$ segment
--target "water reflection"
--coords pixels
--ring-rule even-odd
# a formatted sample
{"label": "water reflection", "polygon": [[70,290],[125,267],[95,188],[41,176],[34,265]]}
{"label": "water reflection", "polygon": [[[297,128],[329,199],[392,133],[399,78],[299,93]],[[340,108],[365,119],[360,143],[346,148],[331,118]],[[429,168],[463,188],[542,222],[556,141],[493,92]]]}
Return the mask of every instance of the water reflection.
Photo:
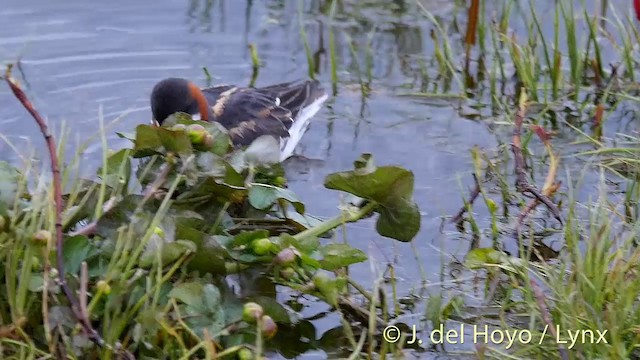
{"label": "water reflection", "polygon": [[[11,16],[2,10],[0,49],[3,61],[10,61],[23,54],[24,76],[39,107],[56,129],[64,119],[72,125],[70,144],[89,137],[97,128],[98,109],[102,109],[107,123],[132,109],[112,130],[128,132],[149,119],[148,95],[156,81],[167,76],[186,77],[204,85],[203,66],[209,70],[215,83],[248,84],[252,72],[247,44],[256,44],[262,64],[257,86],[308,77],[308,65],[300,30],[301,23],[306,29],[315,74],[327,87],[331,87],[331,56],[329,42],[331,0],[274,0],[254,1],[196,0],[155,3],[151,8],[147,2],[122,0],[86,4],[81,0],[71,0],[54,6],[43,0],[29,1],[8,0]],[[300,154],[310,159],[288,168],[292,188],[308,206],[311,215],[334,216],[342,196],[323,187],[324,175],[349,168],[361,152],[373,152],[377,164],[397,164],[411,169],[417,178],[415,195],[423,213],[423,230],[415,241],[415,248],[380,238],[373,230],[373,223],[366,221],[347,231],[347,240],[369,254],[373,263],[395,263],[401,297],[408,296],[412,288],[420,289],[425,281],[441,281],[441,254],[464,254],[469,245],[460,234],[438,235],[439,216],[454,213],[458,208],[461,191],[456,182],[460,176],[463,187],[469,182],[469,149],[474,145],[490,148],[497,146],[494,136],[480,121],[466,121],[449,101],[418,101],[399,93],[441,89],[443,80],[434,59],[434,42],[430,35],[433,27],[420,13],[414,0],[338,0],[334,23],[338,83],[337,94],[316,117],[299,150]],[[297,299],[306,318],[288,331],[280,331],[281,341],[292,344],[285,356],[294,356],[336,337],[338,319],[328,316],[310,299]],[[38,145],[37,129],[28,123],[26,115],[4,88],[0,88],[0,132],[18,143],[30,138]],[[421,0],[436,15],[444,18],[455,8],[452,1]],[[350,275],[367,285],[380,276],[365,265],[352,267]],[[97,167],[102,150],[99,142],[93,142],[85,154],[88,169]],[[108,139],[110,148],[127,145],[111,133]],[[7,159],[6,146],[0,146],[0,159]],[[30,34],[26,50],[23,45],[24,34]],[[296,341],[288,337],[287,332],[300,335]],[[452,26],[446,29],[452,33],[459,30]],[[302,11],[302,23],[298,16],[299,5]],[[479,210],[478,219],[487,217]]]}

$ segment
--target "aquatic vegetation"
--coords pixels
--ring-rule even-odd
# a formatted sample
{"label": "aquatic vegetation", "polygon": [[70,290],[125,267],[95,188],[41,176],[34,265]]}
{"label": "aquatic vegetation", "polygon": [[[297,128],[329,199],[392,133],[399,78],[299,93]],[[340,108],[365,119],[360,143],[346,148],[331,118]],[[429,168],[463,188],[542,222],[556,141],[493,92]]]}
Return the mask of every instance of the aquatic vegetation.
{"label": "aquatic vegetation", "polygon": [[[425,125],[423,133],[409,132],[417,138],[442,136],[448,151],[470,152],[461,183],[469,180],[472,188],[449,200],[461,210],[443,217],[441,232],[423,231],[418,243],[412,240],[419,231],[421,217],[430,216],[437,222],[439,214],[419,212],[413,198],[414,187],[425,189],[424,204],[454,181],[421,179],[402,167],[374,165],[371,154],[363,154],[350,170],[325,175],[324,186],[360,199],[342,204],[336,217],[318,220],[307,213],[310,207],[286,186],[287,175],[274,158],[275,144],[264,137],[246,149],[232,149],[223,130],[209,124],[202,127],[180,114],[162,129],[140,125],[133,134],[119,134],[133,145],[103,157],[96,179],[82,180],[74,176],[73,166],[64,168],[64,268],[87,317],[108,346],[101,349],[89,344],[56,280],[53,202],[38,169],[0,164],[0,252],[6,266],[0,272],[6,294],[0,303],[0,351],[14,356],[43,355],[64,351],[114,358],[121,348],[142,357],[163,353],[168,358],[253,358],[276,351],[288,359],[319,349],[329,358],[390,358],[430,354],[489,358],[638,358],[638,258],[637,246],[640,192],[638,182],[640,139],[637,134],[637,71],[638,23],[630,2],[599,1],[426,1],[330,0],[317,2],[271,1],[276,23],[297,36],[298,65],[309,77],[331,82],[336,104],[360,97],[360,119],[368,123],[367,106],[378,110],[389,98],[403,106],[413,101],[422,105],[401,124],[434,120],[425,114],[440,106],[456,109],[448,131],[464,127],[463,118],[487,127],[496,145],[476,146],[477,136],[472,131],[461,144]],[[372,244],[362,228],[345,226],[372,216],[377,233],[406,243],[392,243],[414,251],[416,269],[405,270],[402,257],[388,257],[380,268],[353,238]],[[276,57],[252,38],[248,51],[252,86]],[[466,327],[504,338],[468,338],[461,344],[431,341],[430,335]],[[370,260],[376,277],[371,283],[359,283],[352,266]],[[313,322],[327,315],[332,328],[317,335]],[[402,337],[385,342],[384,328],[391,323]],[[331,111],[328,134],[347,112]],[[421,160],[433,154],[399,149],[401,154]],[[395,113],[382,111],[373,121]],[[422,338],[424,343],[412,342],[412,334]]]}
{"label": "aquatic vegetation", "polygon": [[[376,166],[370,153],[355,161],[353,170],[327,175],[325,187],[357,196],[357,204],[345,204],[336,217],[322,221],[305,214],[305,205],[286,186],[286,177],[279,159],[279,145],[273,137],[263,136],[244,149],[232,148],[228,133],[218,124],[191,120],[187,114],[174,114],[161,127],[139,124],[134,134],[119,134],[132,141],[132,146],[107,154],[95,180],[72,179],[70,167],[63,166],[53,191],[49,187],[33,188],[29,181],[35,169],[20,170],[0,161],[0,245],[0,257],[5,266],[0,270],[3,324],[2,355],[57,356],[62,353],[82,357],[119,358],[152,356],[163,353],[169,358],[216,358],[234,354],[240,357],[260,357],[279,348],[278,343],[291,341],[291,330],[307,324],[292,307],[278,302],[274,295],[282,288],[323,301],[343,318],[349,340],[356,346],[354,323],[365,324],[371,342],[384,325],[379,316],[387,312],[377,298],[348,277],[347,267],[368,260],[364,252],[345,243],[319,240],[335,229],[377,213],[376,229],[382,236],[406,242],[411,241],[420,229],[420,215],[413,198],[414,174],[397,166]],[[225,279],[232,274],[239,279],[239,288],[232,287]],[[10,82],[27,108],[32,107],[16,85]],[[255,287],[263,279],[267,288]],[[63,186],[71,189],[62,195]],[[79,323],[85,331],[76,331]],[[59,164],[52,154],[52,164]],[[312,347],[308,343],[300,352]]]}

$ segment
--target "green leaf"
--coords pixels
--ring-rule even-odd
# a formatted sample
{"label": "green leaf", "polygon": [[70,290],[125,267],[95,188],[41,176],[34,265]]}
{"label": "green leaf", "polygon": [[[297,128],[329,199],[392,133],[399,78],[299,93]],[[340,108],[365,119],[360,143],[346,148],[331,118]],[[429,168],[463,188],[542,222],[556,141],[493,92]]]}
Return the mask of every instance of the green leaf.
{"label": "green leaf", "polygon": [[231,141],[226,129],[223,126],[216,122],[208,122],[203,125],[207,130],[213,137],[213,146],[210,150],[210,152],[222,156],[227,154],[232,147]]}
{"label": "green leaf", "polygon": [[443,309],[442,312],[442,317],[445,319],[449,319],[452,315],[457,314],[461,314],[461,309],[462,309],[464,305],[464,301],[462,297],[458,296],[454,296],[446,305]]}
{"label": "green leaf", "polygon": [[[299,232],[303,231],[310,228],[317,226],[324,222],[326,220],[307,214],[300,214],[296,212],[287,212],[286,216],[280,211],[275,211],[275,216],[282,218],[286,218],[289,223],[298,229]],[[321,237],[331,238],[333,232],[329,231]]]}
{"label": "green leaf", "polygon": [[157,127],[153,127],[148,125],[141,124],[136,127],[135,135],[134,148],[134,154],[133,156],[137,158],[144,157],[159,153],[161,149],[161,142],[159,137],[157,134]]}
{"label": "green leaf", "polygon": [[499,264],[503,263],[506,256],[504,253],[499,251],[492,248],[478,248],[474,249],[467,253],[465,261],[465,266],[471,269],[479,269],[484,268],[488,264]]}
{"label": "green leaf", "polygon": [[134,142],[136,137],[135,133],[121,132],[115,132],[115,133],[119,138],[131,140],[133,142]]}
{"label": "green leaf", "polygon": [[249,193],[248,195],[250,204],[256,209],[263,210],[270,208],[278,199],[284,199],[292,204],[297,212],[304,215],[305,208],[304,204],[300,202],[294,193],[290,190],[270,185],[257,183],[253,183],[249,189]]}
{"label": "green leaf", "polygon": [[319,251],[323,258],[319,261],[323,269],[331,271],[347,266],[367,260],[367,256],[360,250],[352,247],[346,244],[330,244],[320,248]]}
{"label": "green leaf", "polygon": [[172,152],[176,153],[184,157],[187,156],[193,152],[192,144],[186,132],[179,130],[171,130],[167,128],[148,125],[138,125],[136,128],[136,136],[133,156],[137,158],[149,156],[154,154]]}
{"label": "green leaf", "polygon": [[426,311],[426,319],[431,321],[433,328],[439,327],[442,322],[442,303],[443,301],[442,296],[439,292],[439,294],[435,294],[430,296],[427,302]]}
{"label": "green leaf", "polygon": [[402,168],[393,166],[374,167],[370,154],[365,154],[355,162],[355,170],[330,174],[325,179],[325,187],[350,193],[366,200],[373,201],[378,205],[376,209],[380,215],[377,223],[376,228],[381,235],[402,241],[411,241],[420,229],[421,216],[418,207],[412,199],[414,183],[414,176],[412,172]]}
{"label": "green leaf", "polygon": [[86,260],[91,248],[87,237],[80,235],[81,236],[68,237],[64,239],[63,254],[65,268],[68,273],[73,274],[77,274],[80,269],[81,263]]}
{"label": "green leaf", "polygon": [[167,128],[171,127],[176,124],[182,124],[186,125],[197,124],[203,126],[213,137],[213,145],[209,152],[222,156],[227,154],[232,146],[230,138],[226,129],[220,124],[216,122],[209,122],[197,120],[193,120],[189,114],[183,113],[177,113],[172,115],[166,120],[163,122],[162,127]]}
{"label": "green leaf", "polygon": [[147,231],[148,227],[155,212],[155,208],[149,203],[145,204],[144,211],[136,213],[135,211],[141,202],[143,196],[132,194],[126,196],[112,208],[101,216],[97,223],[96,232],[104,238],[116,239],[119,226],[133,224],[135,229],[138,233],[143,234]]}
{"label": "green leaf", "polygon": [[191,115],[187,113],[181,112],[177,112],[175,113],[170,115],[163,121],[162,126],[163,127],[171,127],[179,123],[183,123],[188,124],[197,122],[193,120]]}
{"label": "green leaf", "polygon": [[205,284],[203,288],[203,294],[204,296],[203,303],[205,307],[209,312],[214,313],[218,312],[220,309],[221,301],[222,299],[220,291],[218,288],[211,284]]}
{"label": "green leaf", "polygon": [[319,272],[313,276],[313,283],[318,291],[324,298],[325,301],[335,307],[338,303],[339,294],[343,289],[346,283],[346,279],[342,278],[338,278],[332,279],[328,277],[325,273]]}
{"label": "green leaf", "polygon": [[244,187],[245,185],[245,178],[238,172],[236,170],[232,165],[226,162],[225,161],[225,166],[226,170],[224,179],[224,183],[233,186],[240,187]]}
{"label": "green leaf", "polygon": [[195,198],[201,199],[203,196],[216,201],[218,204],[223,204],[227,202],[235,202],[239,199],[243,199],[247,192],[245,188],[218,182],[217,180],[211,177],[206,177],[200,181],[190,189],[179,195],[178,198],[181,202],[187,201],[188,199]]}
{"label": "green leaf", "polygon": [[185,157],[193,153],[192,143],[185,131],[177,131],[171,130],[164,128],[156,128],[157,133],[165,152],[173,152]]}
{"label": "green leaf", "polygon": [[5,215],[8,208],[12,206],[17,197],[19,181],[19,172],[12,166],[8,162],[0,161],[0,215]]}
{"label": "green leaf", "polygon": [[226,271],[225,262],[230,257],[226,249],[219,244],[216,238],[194,228],[185,225],[181,219],[176,228],[176,238],[181,239],[187,239],[193,242],[197,249],[187,266],[189,270],[195,270],[202,273],[225,274]]}
{"label": "green leaf", "polygon": [[204,175],[220,178],[225,176],[227,171],[226,162],[219,156],[210,152],[202,152],[197,154],[195,162],[196,165],[201,174]]}
{"label": "green leaf", "polygon": [[401,203],[379,207],[377,210],[380,215],[376,224],[376,229],[379,234],[388,237],[407,242],[413,239],[420,229],[421,217],[417,204],[411,201],[400,199]]}
{"label": "green leaf", "polygon": [[170,292],[168,296],[172,298],[176,299],[192,308],[204,311],[205,310],[204,299],[204,287],[201,283],[193,282],[183,283],[175,286]]}
{"label": "green leaf", "polygon": [[29,278],[29,283],[28,287],[29,291],[34,292],[42,292],[44,285],[44,277],[40,274],[34,273],[33,272]]}
{"label": "green leaf", "polygon": [[306,254],[310,254],[319,248],[320,242],[317,237],[309,236],[298,240],[291,235],[286,233],[282,233],[279,237],[280,248],[284,248],[292,246],[301,252]]}
{"label": "green leaf", "polygon": [[229,250],[229,255],[232,259],[241,263],[262,263],[271,261],[273,255],[269,253],[262,255],[255,254],[250,248],[252,241],[269,237],[269,230],[257,230],[253,231],[245,231],[238,234],[232,238],[225,241],[225,237],[215,236],[214,239],[222,239],[221,244]]}
{"label": "green leaf", "polygon": [[205,284],[192,282],[178,285],[169,293],[169,297],[175,298],[185,305],[181,309],[184,322],[199,335],[203,336],[205,329],[211,336],[215,336],[226,327],[226,318],[225,311],[221,302],[222,297],[219,289],[211,284]]}
{"label": "green leaf", "polygon": [[[193,253],[197,253],[197,247],[193,242],[186,240],[177,240],[179,241],[162,243],[159,245],[160,251],[160,259],[163,266],[165,266],[174,262],[188,252]],[[146,251],[141,255],[139,263],[140,267],[147,268],[151,266],[156,259],[156,254],[157,248],[155,248],[150,251]],[[161,243],[162,239],[155,239]]]}
{"label": "green leaf", "polygon": [[123,149],[117,152],[116,152],[108,157],[106,162],[106,166],[100,168],[97,173],[101,178],[103,175],[103,171],[105,171],[105,178],[101,179],[109,186],[113,188],[120,186],[125,189],[128,187],[128,183],[131,176],[132,169],[131,168],[131,149]]}
{"label": "green leaf", "polygon": [[325,187],[331,189],[344,191],[365,199],[375,201],[381,204],[391,204],[398,201],[395,199],[411,199],[413,192],[414,178],[413,173],[403,168],[392,166],[377,167],[373,172],[362,173],[358,170],[334,173],[329,175],[325,178]]}
{"label": "green leaf", "polygon": [[321,268],[321,266],[320,262],[307,254],[303,253],[300,254],[300,259],[302,263],[303,264],[312,268],[316,269]]}
{"label": "green leaf", "polygon": [[244,245],[248,245],[254,240],[264,238],[269,238],[269,230],[256,230],[254,231],[247,231],[240,233],[234,237],[230,244],[231,247],[235,247]]}

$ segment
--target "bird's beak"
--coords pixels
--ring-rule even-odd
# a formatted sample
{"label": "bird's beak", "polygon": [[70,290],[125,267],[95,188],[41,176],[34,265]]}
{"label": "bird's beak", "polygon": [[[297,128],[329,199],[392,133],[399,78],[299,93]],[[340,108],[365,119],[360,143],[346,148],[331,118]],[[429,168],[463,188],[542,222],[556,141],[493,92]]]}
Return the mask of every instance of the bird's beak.
{"label": "bird's beak", "polygon": [[155,119],[151,119],[150,124],[153,126],[160,126],[160,125]]}

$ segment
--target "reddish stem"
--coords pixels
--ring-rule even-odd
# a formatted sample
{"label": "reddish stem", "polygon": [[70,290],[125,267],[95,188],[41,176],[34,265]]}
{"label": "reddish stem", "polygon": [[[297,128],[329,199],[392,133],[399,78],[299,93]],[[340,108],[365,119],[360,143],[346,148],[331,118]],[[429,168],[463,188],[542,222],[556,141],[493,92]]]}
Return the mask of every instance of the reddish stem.
{"label": "reddish stem", "polygon": [[66,282],[63,252],[63,240],[62,217],[63,208],[61,179],[58,155],[57,154],[55,141],[45,121],[29,100],[24,92],[17,84],[12,81],[10,75],[12,66],[8,66],[5,75],[5,80],[15,96],[34,119],[38,125],[43,136],[47,144],[50,157],[51,169],[53,177],[55,212],[56,248],[57,264],[57,268],[60,285],[71,305],[71,309],[90,339],[99,346],[103,346],[104,342],[97,332],[93,328],[87,316],[81,312],[78,300],[77,300]]}

